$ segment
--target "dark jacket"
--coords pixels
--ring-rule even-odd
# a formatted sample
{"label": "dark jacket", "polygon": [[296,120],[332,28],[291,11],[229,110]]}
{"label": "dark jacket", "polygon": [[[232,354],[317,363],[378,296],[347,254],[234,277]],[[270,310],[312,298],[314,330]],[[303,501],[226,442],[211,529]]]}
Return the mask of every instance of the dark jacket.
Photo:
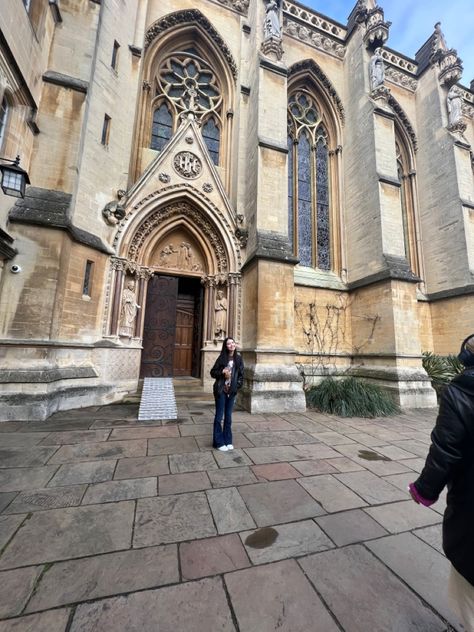
{"label": "dark jacket", "polygon": [[[244,363],[241,356],[235,352],[234,355],[234,363],[229,394],[230,395],[236,395],[238,389],[242,388],[243,382]],[[224,388],[225,378],[223,374],[223,370],[227,365],[226,361],[220,354],[210,372],[211,375],[215,380],[213,391],[215,397],[221,394]]]}
{"label": "dark jacket", "polygon": [[442,395],[436,424],[431,436],[432,444],[423,470],[420,476],[415,482],[415,486],[421,496],[431,500],[437,498],[447,484],[447,505],[443,522],[443,547],[446,555],[458,572],[474,586],[474,403],[474,368],[469,368],[459,375],[447,386]]}

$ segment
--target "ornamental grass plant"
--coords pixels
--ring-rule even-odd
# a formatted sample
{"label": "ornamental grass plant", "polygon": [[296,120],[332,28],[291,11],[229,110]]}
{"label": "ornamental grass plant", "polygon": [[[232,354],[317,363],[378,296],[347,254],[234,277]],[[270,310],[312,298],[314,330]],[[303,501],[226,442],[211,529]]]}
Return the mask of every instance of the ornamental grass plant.
{"label": "ornamental grass plant", "polygon": [[348,377],[338,380],[328,377],[306,391],[307,406],[323,412],[345,417],[364,417],[371,418],[398,414],[400,410],[398,406],[383,389],[378,386],[354,377]]}
{"label": "ornamental grass plant", "polygon": [[432,382],[433,387],[437,393],[439,395],[447,384],[458,374],[464,370],[464,367],[455,355],[442,356],[434,354],[431,352],[424,352],[422,361],[423,367],[430,378]]}

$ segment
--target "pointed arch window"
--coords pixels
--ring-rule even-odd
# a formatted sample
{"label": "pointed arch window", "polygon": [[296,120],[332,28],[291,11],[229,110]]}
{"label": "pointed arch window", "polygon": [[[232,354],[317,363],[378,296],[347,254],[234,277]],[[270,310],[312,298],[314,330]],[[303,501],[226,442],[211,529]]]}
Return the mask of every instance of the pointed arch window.
{"label": "pointed arch window", "polygon": [[161,151],[171,138],[173,129],[173,119],[172,114],[168,106],[164,101],[154,110],[151,139],[150,148],[159,151]]}
{"label": "pointed arch window", "polygon": [[1,103],[0,108],[0,151],[2,148],[5,140],[8,121],[9,108],[9,104],[6,97],[4,96]]}
{"label": "pointed arch window", "polygon": [[329,155],[326,130],[317,103],[310,93],[304,90],[298,90],[289,98],[288,113],[288,142],[289,158],[288,181],[288,227],[290,240],[293,244],[294,253],[298,256],[301,266],[318,268],[322,270],[330,270],[332,266],[331,247],[330,198]]}
{"label": "pointed arch window", "polygon": [[400,195],[405,255],[411,270],[417,276],[421,276],[421,269],[418,248],[417,227],[415,207],[416,203],[415,180],[415,172],[411,165],[410,154],[408,148],[396,131],[396,144],[397,166],[398,177],[401,185]]}
{"label": "pointed arch window", "polygon": [[202,133],[203,139],[206,145],[214,164],[219,165],[220,138],[220,130],[213,117],[211,117],[206,121],[202,127]]}

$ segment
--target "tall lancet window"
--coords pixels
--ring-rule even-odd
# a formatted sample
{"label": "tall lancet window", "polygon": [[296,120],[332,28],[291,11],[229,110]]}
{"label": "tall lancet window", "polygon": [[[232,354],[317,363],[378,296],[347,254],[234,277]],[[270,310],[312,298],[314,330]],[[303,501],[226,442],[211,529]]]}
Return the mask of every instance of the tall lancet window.
{"label": "tall lancet window", "polygon": [[404,143],[401,137],[396,130],[396,143],[397,165],[398,176],[401,186],[400,192],[404,243],[405,249],[405,255],[412,271],[417,276],[422,276],[418,247],[418,236],[416,216],[415,170],[412,165],[413,160],[407,143]]}
{"label": "tall lancet window", "polygon": [[298,90],[289,98],[288,115],[288,136],[289,166],[288,171],[289,237],[293,244],[294,252],[299,259],[301,266],[317,268],[323,270],[330,270],[332,265],[331,252],[329,151],[327,141],[327,135],[319,109],[313,97],[305,90]]}
{"label": "tall lancet window", "polygon": [[153,117],[152,131],[150,147],[155,150],[161,151],[170,139],[172,135],[173,125],[173,119],[172,114],[167,104],[163,102],[154,110]]}
{"label": "tall lancet window", "polygon": [[220,130],[213,117],[210,117],[205,123],[202,127],[202,133],[203,139],[205,143],[210,154],[214,164],[219,165],[220,134]]}

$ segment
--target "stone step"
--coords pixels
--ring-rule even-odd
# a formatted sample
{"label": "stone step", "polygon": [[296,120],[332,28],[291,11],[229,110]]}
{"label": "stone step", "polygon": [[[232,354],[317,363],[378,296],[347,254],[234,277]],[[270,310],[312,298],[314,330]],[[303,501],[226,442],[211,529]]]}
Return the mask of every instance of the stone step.
{"label": "stone step", "polygon": [[143,384],[138,417],[138,421],[169,419],[177,419],[177,408],[172,378],[145,378]]}

